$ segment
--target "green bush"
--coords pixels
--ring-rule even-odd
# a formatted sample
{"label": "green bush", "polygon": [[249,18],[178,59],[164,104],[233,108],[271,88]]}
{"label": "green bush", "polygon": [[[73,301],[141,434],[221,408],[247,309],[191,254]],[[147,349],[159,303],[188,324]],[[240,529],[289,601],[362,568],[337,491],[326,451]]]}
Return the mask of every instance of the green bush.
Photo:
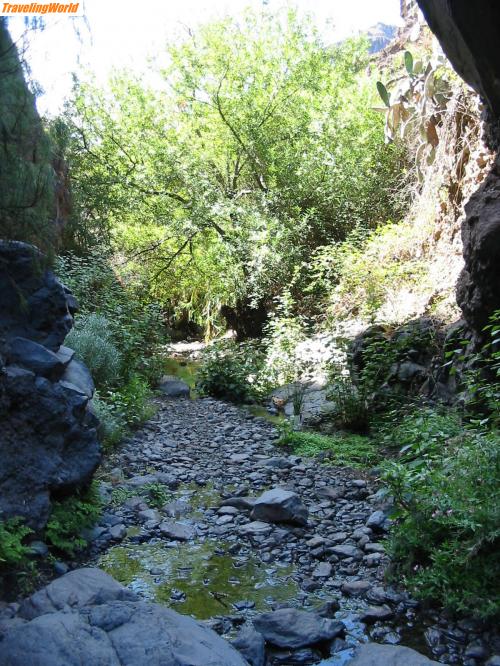
{"label": "green bush", "polygon": [[77,552],[85,547],[87,543],[81,534],[84,530],[92,527],[97,521],[101,513],[101,502],[96,483],[94,483],[86,490],[80,491],[68,497],[52,503],[52,510],[45,531],[45,538],[56,550],[73,557]]}
{"label": "green bush", "polygon": [[136,426],[150,418],[154,414],[155,410],[151,402],[152,392],[146,380],[137,374],[132,374],[123,387],[118,390],[107,393],[108,404],[112,406],[115,416],[128,426]]}
{"label": "green bush", "polygon": [[264,359],[263,351],[258,343],[245,343],[239,344],[231,340],[227,340],[210,345],[204,352],[196,377],[196,390],[200,396],[210,396],[239,403],[252,401],[261,395],[261,387],[258,382],[258,377],[263,365]]}
{"label": "green bush", "polygon": [[89,368],[97,387],[103,387],[114,384],[120,375],[122,359],[120,353],[111,339],[112,335],[108,320],[104,316],[96,314],[90,314],[77,319],[77,325],[68,335],[65,342],[70,347],[74,349],[77,355]]}
{"label": "green bush", "polygon": [[293,431],[289,425],[285,424],[282,428],[282,433],[279,444],[291,446],[295,454],[306,456],[315,456],[321,453],[327,453],[329,462],[334,465],[354,467],[370,467],[376,464],[380,458],[378,447],[374,441],[367,437],[353,434],[349,435],[340,433],[334,436],[328,436],[313,432]]}
{"label": "green bush", "polygon": [[364,433],[368,431],[370,420],[370,414],[369,405],[364,385],[356,386],[350,376],[339,373],[330,385],[328,391],[328,399],[333,402],[334,407],[330,417],[342,427],[353,432]]}
{"label": "green bush", "polygon": [[498,548],[500,544],[500,453],[497,433],[464,432],[455,413],[444,414],[429,410],[423,415],[414,415],[394,427],[390,435],[388,427],[383,441],[402,444],[401,461],[386,463],[383,477],[396,506],[393,516],[395,523],[390,536],[389,551],[394,561],[393,572],[398,580],[402,579],[422,598],[434,600],[455,611],[469,613],[481,618],[493,617],[500,613],[500,564],[498,558]]}
{"label": "green bush", "polygon": [[92,403],[94,411],[99,420],[98,433],[99,438],[105,449],[111,449],[116,446],[126,433],[126,423],[122,415],[119,413],[114,405],[104,401],[96,393],[93,398]]}
{"label": "green bush", "polygon": [[80,319],[86,319],[88,315],[99,315],[107,320],[107,339],[113,343],[121,358],[120,373],[117,377],[114,385],[118,386],[133,373],[139,373],[152,382],[156,381],[163,372],[156,360],[156,351],[159,343],[166,341],[165,329],[161,312],[156,304],[143,299],[144,289],[133,277],[126,279],[119,273],[119,266],[115,266],[116,260],[109,251],[95,251],[87,256],[81,257],[69,254],[58,258],[57,272],[62,282],[70,288],[76,297],[82,309]]}
{"label": "green bush", "polygon": [[30,528],[23,524],[20,518],[14,518],[0,523],[0,570],[12,567],[17,567],[25,562],[30,552],[30,548],[23,544],[24,538],[33,532]]}

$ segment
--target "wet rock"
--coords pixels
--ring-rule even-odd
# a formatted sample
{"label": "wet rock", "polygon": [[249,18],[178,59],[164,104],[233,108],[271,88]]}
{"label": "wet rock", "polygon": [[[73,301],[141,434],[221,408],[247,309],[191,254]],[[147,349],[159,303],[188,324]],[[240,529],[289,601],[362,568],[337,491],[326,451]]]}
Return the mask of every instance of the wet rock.
{"label": "wet rock", "polygon": [[250,665],[251,666],[265,666],[265,641],[263,636],[255,630],[251,624],[246,624],[241,629],[232,644],[243,656]]}
{"label": "wet rock", "polygon": [[274,488],[265,492],[256,500],[251,515],[252,519],[276,523],[283,522],[302,526],[307,525],[308,515],[308,511],[297,494],[280,488]]}
{"label": "wet rock", "polygon": [[343,623],[321,617],[318,613],[301,611],[289,607],[272,612],[263,614],[254,619],[255,629],[262,634],[267,642],[278,647],[295,649],[312,645],[324,641],[332,640],[343,633],[344,629]]}

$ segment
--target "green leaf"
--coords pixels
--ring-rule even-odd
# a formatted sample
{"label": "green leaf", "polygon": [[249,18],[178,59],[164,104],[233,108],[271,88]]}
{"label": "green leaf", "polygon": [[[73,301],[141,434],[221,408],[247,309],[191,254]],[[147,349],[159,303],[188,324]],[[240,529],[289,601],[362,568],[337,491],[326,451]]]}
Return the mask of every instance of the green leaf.
{"label": "green leaf", "polygon": [[388,91],[384,84],[382,82],[378,81],[376,85],[377,86],[377,90],[382,100],[387,107],[390,108],[390,96]]}
{"label": "green leaf", "polygon": [[410,51],[405,51],[404,56],[404,61],[406,69],[410,77],[413,77],[414,73],[414,62],[413,57]]}

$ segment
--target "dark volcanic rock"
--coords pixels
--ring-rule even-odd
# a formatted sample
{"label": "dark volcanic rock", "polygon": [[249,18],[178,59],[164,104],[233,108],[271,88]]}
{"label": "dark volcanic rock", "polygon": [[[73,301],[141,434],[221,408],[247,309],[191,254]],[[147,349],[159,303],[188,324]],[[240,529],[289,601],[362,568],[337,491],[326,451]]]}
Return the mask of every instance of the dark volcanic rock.
{"label": "dark volcanic rock", "polygon": [[258,616],[254,621],[255,629],[262,634],[267,642],[278,647],[295,649],[308,646],[325,641],[332,640],[344,632],[344,626],[342,622],[324,618],[317,613],[301,611],[291,608],[285,608]]}
{"label": "dark volcanic rock", "polygon": [[498,47],[498,27],[500,23],[500,5],[497,0],[482,0],[479,4],[468,0],[417,0],[431,29],[437,36],[447,56],[458,73],[468,83],[485,99],[496,116],[500,118],[500,53]]}
{"label": "dark volcanic rock", "polygon": [[[28,524],[35,529],[43,529],[49,513],[51,495],[68,493],[88,483],[100,460],[101,452],[96,433],[97,420],[88,409],[89,390],[84,390],[74,382],[58,381],[77,362],[73,358],[73,351],[60,345],[72,325],[76,302],[50,271],[43,268],[44,257],[34,247],[18,242],[0,242],[0,423],[0,519],[18,516],[25,518]],[[80,376],[86,371],[86,389],[92,381],[87,370],[80,364]]]}
{"label": "dark volcanic rock", "polygon": [[35,247],[24,243],[12,241],[0,241],[0,338],[7,340],[20,336],[39,343],[55,353],[59,348],[73,324],[73,317],[76,307],[76,301],[54,275],[52,271],[43,269],[43,256]]}
{"label": "dark volcanic rock", "polygon": [[274,522],[284,522],[303,526],[307,524],[308,515],[308,511],[297,494],[280,488],[273,488],[260,496],[255,503],[251,513],[251,518],[257,521]]}
{"label": "dark volcanic rock", "polygon": [[496,161],[490,173],[478,191],[474,193],[465,207],[466,217],[462,227],[462,236],[464,251],[465,266],[461,274],[457,287],[457,301],[470,328],[481,338],[483,329],[493,311],[500,308],[500,156]]}

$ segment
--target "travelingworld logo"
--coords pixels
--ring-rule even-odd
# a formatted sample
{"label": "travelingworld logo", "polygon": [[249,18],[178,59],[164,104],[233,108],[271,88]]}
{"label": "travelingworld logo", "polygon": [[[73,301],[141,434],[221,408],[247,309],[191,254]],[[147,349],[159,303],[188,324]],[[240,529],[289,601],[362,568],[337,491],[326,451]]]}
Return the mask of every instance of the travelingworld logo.
{"label": "travelingworld logo", "polygon": [[83,16],[83,8],[79,8],[82,3],[41,3],[33,2],[28,4],[24,3],[14,3],[0,2],[0,16],[39,16],[54,15]]}

